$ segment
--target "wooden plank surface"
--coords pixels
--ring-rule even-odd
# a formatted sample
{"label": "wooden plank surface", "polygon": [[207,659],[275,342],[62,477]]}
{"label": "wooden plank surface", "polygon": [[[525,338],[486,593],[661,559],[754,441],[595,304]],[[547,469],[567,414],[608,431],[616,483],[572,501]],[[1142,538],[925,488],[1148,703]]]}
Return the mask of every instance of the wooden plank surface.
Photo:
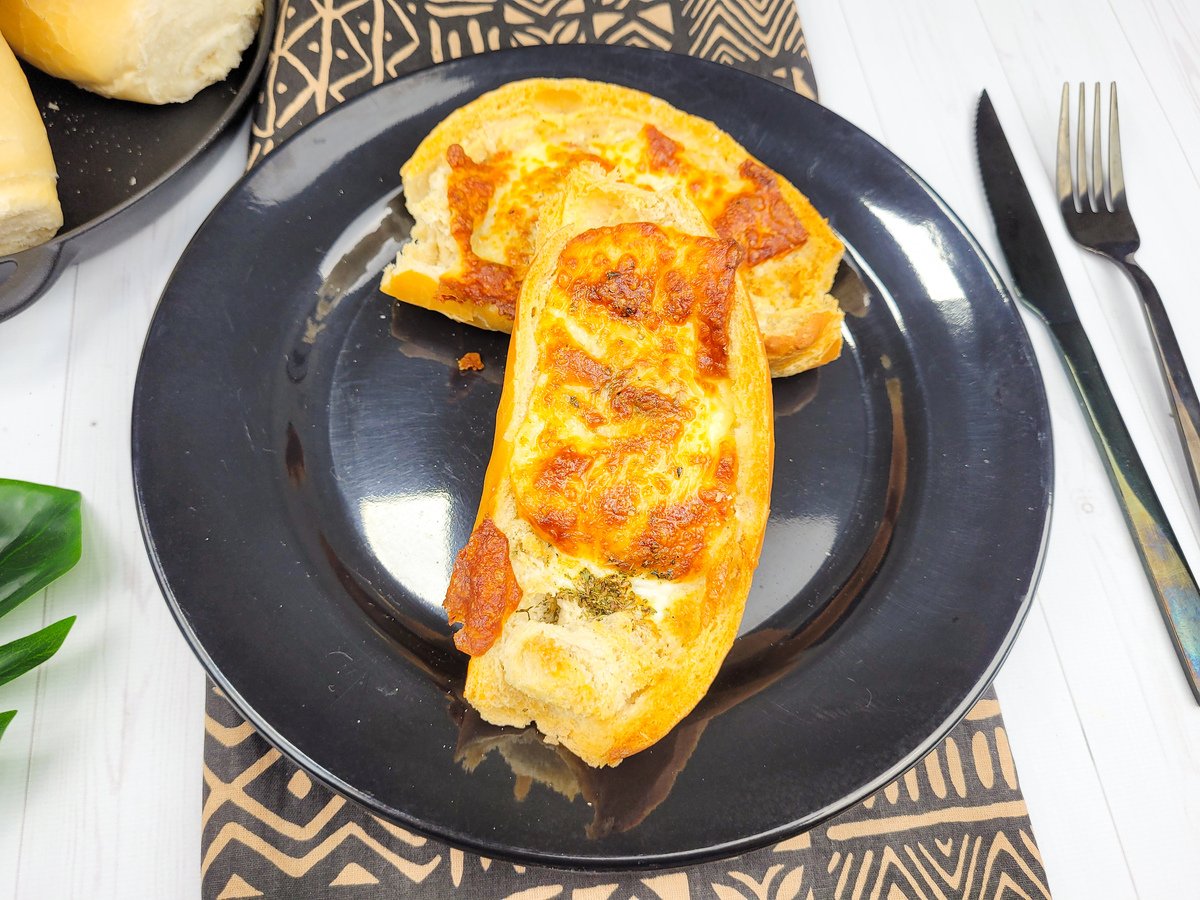
{"label": "wooden plank surface", "polygon": [[129,449],[132,387],[146,327],[161,288],[188,239],[244,165],[244,143],[229,143],[214,168],[178,205],[130,239],[68,272],[34,308],[0,327],[0,471],[6,476],[56,483],[83,491],[86,528],[82,560],[68,575],[2,623],[6,637],[67,615],[79,616],[68,640],[51,664],[1,690],[0,702],[20,709],[0,747],[0,895],[25,898],[92,897],[185,897],[198,895],[201,777],[203,674],[162,601],[143,548],[133,502]]}
{"label": "wooden plank surface", "polygon": [[[0,328],[0,475],[64,484],[84,490],[89,527],[83,562],[66,578],[3,622],[6,638],[72,612],[80,617],[72,638],[50,667],[0,690],[0,707],[21,710],[0,747],[0,897],[186,897],[197,895],[203,676],[163,606],[145,559],[132,502],[128,440],[131,390],[141,343],[156,298],[187,238],[242,168],[240,147],[229,146],[215,167],[176,207],[124,243],[68,272],[38,305]],[[1200,14],[1192,0],[1122,0],[1087,4],[1063,0],[933,0],[920,4],[799,1],[825,103],[889,146],[935,187],[999,261],[975,168],[971,123],[978,92],[986,86],[995,101],[1120,406],[1194,567],[1200,567],[1199,518],[1134,295],[1113,269],[1075,249],[1056,218],[1050,182],[1061,81],[1119,80],[1128,193],[1144,241],[1141,258],[1160,288],[1193,369],[1200,373],[1200,310],[1194,286],[1194,226],[1188,213],[1200,200]],[[1039,322],[1027,316],[1052,405],[1057,473],[1054,518],[1044,574],[1032,614],[997,682],[1016,761],[1055,897],[1196,897],[1188,866],[1200,844],[1200,709],[1190,698],[1067,379]]]}

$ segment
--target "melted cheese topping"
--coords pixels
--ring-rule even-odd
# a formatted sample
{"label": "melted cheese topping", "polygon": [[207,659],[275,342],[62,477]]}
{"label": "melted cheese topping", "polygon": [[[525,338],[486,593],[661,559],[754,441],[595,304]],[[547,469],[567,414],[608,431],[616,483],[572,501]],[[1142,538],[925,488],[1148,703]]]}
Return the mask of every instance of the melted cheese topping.
{"label": "melted cheese topping", "polygon": [[516,433],[509,472],[518,514],[559,552],[634,575],[677,581],[701,565],[712,532],[733,514],[737,467],[732,389],[726,370],[729,319],[741,250],[730,240],[691,236],[645,222],[590,229],[570,240],[558,258],[553,285],[535,314],[538,367],[526,414]]}
{"label": "melted cheese topping", "polygon": [[[514,129],[507,144],[472,160],[458,144],[449,147],[446,158],[451,168],[447,196],[451,217],[451,231],[462,253],[462,271],[441,278],[440,291],[449,299],[493,306],[502,316],[512,319],[517,295],[536,245],[538,213],[557,195],[570,169],[587,159],[601,164],[606,170],[619,169],[623,180],[653,189],[682,184],[718,234],[742,246],[744,263],[749,268],[804,246],[808,233],[780,192],[776,173],[752,159],[732,160],[723,172],[693,162],[686,147],[653,125],[612,118],[598,120],[592,127],[571,119],[540,122],[531,132]],[[565,140],[569,132],[577,142]]]}
{"label": "melted cheese topping", "polygon": [[491,162],[479,163],[469,158],[460,146],[452,144],[447,153],[447,161],[451,169],[447,182],[447,191],[451,235],[459,246],[462,262],[461,270],[457,275],[441,277],[440,289],[443,297],[459,302],[492,304],[505,317],[511,319],[515,316],[515,306],[524,269],[519,272],[502,257],[489,259],[476,253],[473,246],[473,235],[487,215],[497,186],[505,180],[511,167],[506,153],[499,154]]}

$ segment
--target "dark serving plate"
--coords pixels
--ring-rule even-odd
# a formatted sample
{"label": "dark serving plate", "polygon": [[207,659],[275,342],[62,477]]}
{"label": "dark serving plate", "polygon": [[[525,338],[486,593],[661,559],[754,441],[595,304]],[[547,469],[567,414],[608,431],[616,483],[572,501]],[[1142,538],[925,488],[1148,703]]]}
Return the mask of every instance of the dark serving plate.
{"label": "dark serving plate", "polygon": [[203,90],[187,103],[156,106],[104,98],[22,64],[46,127],[59,176],[58,189],[65,224],[50,242],[10,256],[0,256],[0,322],[23,310],[44,293],[70,262],[109,246],[142,226],[191,181],[180,177],[238,117],[254,93],[268,56],[278,5],[267,0],[256,41],[244,52],[241,63],[226,79]]}
{"label": "dark serving plate", "polygon": [[[237,184],[195,236],[167,287],[148,334],[134,396],[132,447],[137,500],[149,555],[179,626],[213,678],[263,735],[321,781],[390,820],[485,854],[551,865],[603,868],[664,866],[734,854],[792,834],[864,798],[921,757],[962,717],[995,674],[1028,608],[1047,532],[1051,472],[1050,431],[1042,385],[1019,314],[974,240],[929,187],[879,144],[829,110],[751,75],[681,56],[630,49],[575,46],[499,52],[442,65],[381,86],[301,131]],[[844,356],[826,368],[775,383],[777,453],[770,525],[739,638],[705,701],[661,743],[613,769],[596,772],[524,732],[488,727],[461,702],[464,667],[440,606],[454,554],[467,538],[479,499],[505,360],[506,339],[412,308],[392,309],[376,288],[379,271],[408,231],[396,169],[440,118],[470,99],[513,78],[571,75],[630,84],[715,121],[808,193],[851,248],[836,289],[848,311]],[[538,783],[519,801],[507,760],[581,792],[573,801]],[[468,350],[482,353],[484,372],[460,374],[454,360]]]}

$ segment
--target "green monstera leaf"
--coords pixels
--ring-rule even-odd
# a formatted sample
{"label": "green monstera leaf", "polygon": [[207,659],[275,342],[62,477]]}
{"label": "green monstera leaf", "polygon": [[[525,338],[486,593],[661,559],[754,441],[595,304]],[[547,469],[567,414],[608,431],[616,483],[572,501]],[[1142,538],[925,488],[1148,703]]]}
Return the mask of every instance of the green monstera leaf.
{"label": "green monstera leaf", "polygon": [[[82,541],[81,495],[75,491],[15,480],[0,479],[0,618],[73,567],[80,558]],[[17,678],[49,659],[61,646],[76,617],[71,616],[24,637],[0,645],[0,685]],[[15,710],[0,712],[0,738],[16,714]]]}
{"label": "green monstera leaf", "polygon": [[0,479],[0,618],[30,596],[36,593],[74,566],[81,554],[81,496],[78,492],[28,482]]}
{"label": "green monstera leaf", "polygon": [[24,674],[47,660],[55,654],[65,639],[75,620],[75,616],[70,616],[27,636],[0,646],[0,686]]}

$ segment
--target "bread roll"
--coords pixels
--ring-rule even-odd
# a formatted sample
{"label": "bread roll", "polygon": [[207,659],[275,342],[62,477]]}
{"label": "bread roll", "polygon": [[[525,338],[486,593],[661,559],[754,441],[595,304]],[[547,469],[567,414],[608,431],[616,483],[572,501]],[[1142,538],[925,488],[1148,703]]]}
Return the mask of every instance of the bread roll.
{"label": "bread roll", "polygon": [[13,254],[48,241],[62,225],[63,217],[56,190],[57,174],[45,128],[23,72],[5,41],[0,37],[0,256]]}
{"label": "bread roll", "polygon": [[475,529],[456,560],[445,602],[451,621],[464,623],[454,642],[471,656],[464,696],[491,724],[522,726],[530,723],[592,766],[612,765],[661,739],[702,698],[734,640],[759,554],[768,512],[772,466],[773,428],[769,371],[750,301],[736,273],[742,252],[735,243],[715,236],[690,200],[619,183],[595,167],[572,172],[552,215],[563,224],[544,239],[523,281],[496,425],[495,440]]}
{"label": "bread roll", "polygon": [[264,0],[0,0],[0,29],[17,54],[46,73],[72,81],[79,86],[105,96],[154,104],[188,101],[202,89],[223,79],[236,66],[255,35]]}
{"label": "bread roll", "polygon": [[772,374],[782,377],[829,362],[840,354],[842,313],[829,291],[844,249],[828,224],[800,192],[709,121],[684,113],[658,98],[625,87],[577,79],[531,79],[508,84],[457,109],[432,130],[401,169],[406,201],[415,222],[412,238],[383,276],[381,290],[400,300],[438,311],[456,320],[495,330],[511,331],[514,303],[535,245],[539,215],[559,190],[566,172],[587,158],[617,170],[625,181],[662,192],[686,191],[719,235],[739,242],[746,253],[741,271],[765,338]]}

